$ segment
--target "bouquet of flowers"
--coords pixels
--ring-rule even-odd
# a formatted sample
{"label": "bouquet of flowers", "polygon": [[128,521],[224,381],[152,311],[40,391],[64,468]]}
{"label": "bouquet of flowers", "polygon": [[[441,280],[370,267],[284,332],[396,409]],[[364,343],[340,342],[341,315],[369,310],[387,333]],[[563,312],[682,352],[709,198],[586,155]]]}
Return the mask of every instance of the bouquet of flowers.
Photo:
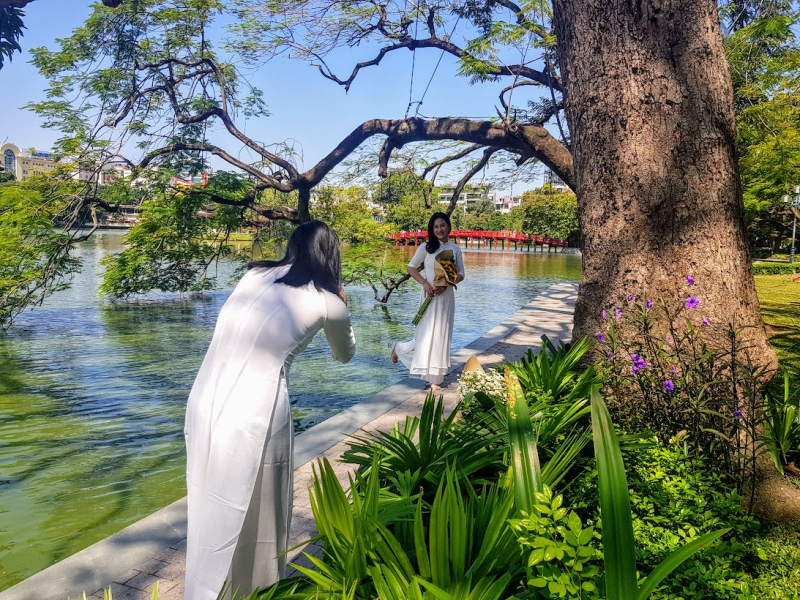
{"label": "bouquet of flowers", "polygon": [[[444,250],[436,256],[434,267],[434,276],[433,287],[456,287],[457,270],[452,250]],[[420,307],[412,322],[413,325],[418,325],[432,301],[432,297],[427,297]]]}

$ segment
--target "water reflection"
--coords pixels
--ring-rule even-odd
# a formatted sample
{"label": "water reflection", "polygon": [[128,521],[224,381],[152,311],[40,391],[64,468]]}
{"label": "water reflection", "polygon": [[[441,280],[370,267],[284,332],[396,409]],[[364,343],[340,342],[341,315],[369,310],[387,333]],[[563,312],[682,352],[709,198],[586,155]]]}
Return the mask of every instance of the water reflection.
{"label": "water reflection", "polygon": [[[56,294],[46,306],[20,316],[16,325],[0,343],[0,590],[7,587],[169,503],[185,494],[182,430],[186,396],[207,347],[219,309],[227,297],[229,288],[191,299],[156,293],[136,302],[105,303],[96,297],[101,272],[96,266],[102,257],[121,248],[122,236],[113,232],[99,234],[81,252],[88,268],[75,281],[72,289]],[[412,282],[404,293],[395,293],[389,306],[376,305],[368,288],[348,288],[348,296],[359,348],[354,361],[344,366],[332,361],[322,335],[293,364],[289,384],[296,429],[303,430],[406,376],[404,369],[387,361],[387,344],[412,335],[411,321],[418,303],[418,287]],[[464,251],[468,279],[458,286],[454,347],[460,347],[477,338],[557,280],[580,278],[579,256]],[[233,269],[222,265],[218,279],[226,285]]]}

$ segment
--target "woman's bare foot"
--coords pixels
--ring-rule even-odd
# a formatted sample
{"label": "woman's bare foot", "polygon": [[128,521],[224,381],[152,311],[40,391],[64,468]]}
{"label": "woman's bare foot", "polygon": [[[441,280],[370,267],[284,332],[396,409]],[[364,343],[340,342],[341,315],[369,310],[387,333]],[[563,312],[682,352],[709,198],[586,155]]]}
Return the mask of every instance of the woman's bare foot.
{"label": "woman's bare foot", "polygon": [[393,364],[397,364],[399,359],[394,347],[393,348],[392,346],[390,359]]}
{"label": "woman's bare foot", "polygon": [[442,387],[436,384],[431,384],[429,388],[435,391],[441,391],[442,389]]}

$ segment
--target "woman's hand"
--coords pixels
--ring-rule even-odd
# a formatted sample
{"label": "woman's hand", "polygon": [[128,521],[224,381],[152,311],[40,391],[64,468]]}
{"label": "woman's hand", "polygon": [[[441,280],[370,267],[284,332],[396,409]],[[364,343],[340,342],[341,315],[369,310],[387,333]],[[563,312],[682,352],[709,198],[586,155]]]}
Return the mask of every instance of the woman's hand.
{"label": "woman's hand", "polygon": [[431,284],[426,281],[421,285],[423,285],[423,289],[426,296],[431,298],[435,296],[436,294],[435,290]]}
{"label": "woman's hand", "polygon": [[344,303],[347,307],[347,300],[346,295],[344,289],[340,286],[339,294],[338,294],[340,298]]}
{"label": "woman's hand", "polygon": [[448,288],[448,286],[439,286],[434,289],[434,295],[437,296],[443,294]]}

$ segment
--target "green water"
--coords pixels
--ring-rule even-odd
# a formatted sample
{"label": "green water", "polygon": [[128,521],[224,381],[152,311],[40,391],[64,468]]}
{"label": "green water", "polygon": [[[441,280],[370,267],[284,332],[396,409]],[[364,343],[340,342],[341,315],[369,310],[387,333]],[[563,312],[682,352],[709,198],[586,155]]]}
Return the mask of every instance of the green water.
{"label": "green water", "polygon": [[[0,341],[0,591],[185,495],[182,429],[186,397],[210,339],[216,317],[231,288],[191,299],[158,293],[133,302],[110,304],[97,298],[99,259],[122,246],[121,234],[112,232],[97,234],[81,252],[87,267],[70,289],[53,297],[45,306],[20,316],[14,327]],[[358,346],[356,358],[345,366],[331,360],[323,337],[318,337],[294,363],[289,383],[296,428],[299,432],[407,376],[405,370],[387,361],[387,343],[412,336],[411,320],[418,304],[418,287],[412,281],[407,292],[393,296],[388,307],[376,304],[368,287],[347,288]],[[467,278],[458,288],[453,348],[459,348],[479,337],[555,282],[580,278],[580,256],[464,250]],[[219,279],[226,281],[230,274],[222,267]]]}

